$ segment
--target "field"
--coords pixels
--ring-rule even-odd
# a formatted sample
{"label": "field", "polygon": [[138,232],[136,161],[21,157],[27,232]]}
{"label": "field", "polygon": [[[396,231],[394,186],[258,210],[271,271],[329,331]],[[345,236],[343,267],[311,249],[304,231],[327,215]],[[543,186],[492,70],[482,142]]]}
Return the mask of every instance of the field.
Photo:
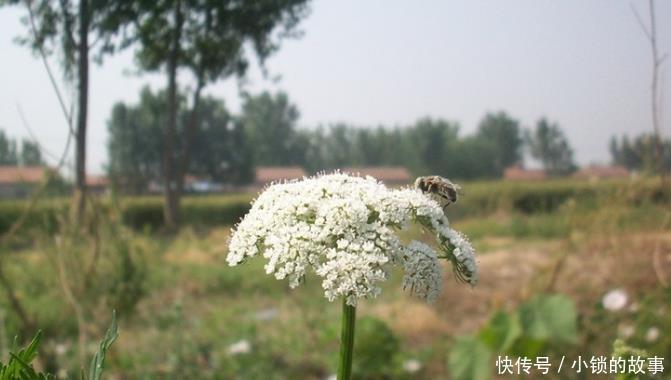
{"label": "field", "polygon": [[[671,193],[653,180],[619,182],[556,181],[533,184],[509,184],[498,182],[466,183],[461,201],[447,210],[453,226],[469,236],[478,250],[481,282],[473,289],[457,284],[446,264],[444,292],[435,304],[426,304],[402,290],[400,273],[394,272],[377,300],[365,300],[359,308],[355,354],[355,379],[405,379],[486,378],[482,371],[494,375],[496,356],[546,355],[570,360],[598,355],[610,356],[617,338],[652,355],[671,358],[671,292]],[[186,226],[174,237],[160,231],[160,201],[156,198],[101,200],[93,227],[84,231],[59,224],[63,200],[44,201],[24,232],[1,252],[7,274],[35,327],[42,328],[44,339],[38,364],[65,377],[75,377],[81,364],[94,350],[115,308],[120,320],[120,336],[107,359],[107,377],[121,379],[188,378],[237,379],[326,379],[336,371],[340,327],[340,304],[325,300],[319,281],[311,276],[297,290],[265,274],[261,258],[231,269],[225,262],[232,221],[244,213],[253,195],[198,197],[185,201]],[[18,342],[29,341],[29,332],[4,294],[0,298],[0,358],[5,359],[13,337],[21,332]],[[532,305],[561,305],[548,316],[526,323]],[[602,301],[606,294],[625,295],[624,304],[614,306]],[[557,378],[591,378],[574,370],[553,375]],[[563,314],[571,325],[560,331],[554,321]],[[405,236],[430,240],[418,230],[409,230]],[[504,336],[507,343],[489,345],[491,336]],[[0,211],[12,212],[21,205],[3,204]],[[522,320],[515,324],[500,323],[511,316]],[[547,323],[545,335],[538,332],[540,323]]]}

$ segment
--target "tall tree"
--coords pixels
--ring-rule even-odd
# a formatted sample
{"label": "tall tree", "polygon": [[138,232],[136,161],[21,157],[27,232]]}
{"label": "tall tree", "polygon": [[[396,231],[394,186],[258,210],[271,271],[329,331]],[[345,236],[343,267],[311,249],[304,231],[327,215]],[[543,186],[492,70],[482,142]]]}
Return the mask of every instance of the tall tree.
{"label": "tall tree", "polygon": [[0,165],[17,165],[18,161],[16,146],[16,141],[8,137],[3,130],[0,130]]}
{"label": "tall tree", "polygon": [[554,175],[565,175],[574,171],[576,166],[573,160],[573,151],[568,140],[557,123],[550,123],[547,119],[543,118],[537,122],[536,128],[532,131],[526,134],[526,140],[530,148],[531,155],[540,161],[549,174]]}
{"label": "tall tree", "polygon": [[492,165],[491,171],[494,176],[501,176],[505,168],[521,161],[523,141],[521,132],[518,121],[510,117],[504,112],[488,113],[480,123],[478,127],[477,137],[489,142],[493,149],[489,152]]}
{"label": "tall tree", "polygon": [[149,183],[161,181],[162,175],[161,154],[164,141],[156,136],[161,136],[164,110],[167,99],[165,92],[154,93],[146,86],[141,90],[139,103],[135,105],[120,103],[114,104],[108,124],[108,176],[121,191],[132,193],[142,193],[146,191]]}
{"label": "tall tree", "polygon": [[426,174],[434,174],[448,176],[453,174],[448,166],[452,145],[456,141],[458,133],[458,126],[447,121],[439,119],[424,118],[417,121],[413,128],[409,129],[407,141],[413,146],[407,148],[414,152],[417,159],[415,164],[410,166],[417,172]]}
{"label": "tall tree", "polygon": [[[154,93],[146,86],[141,92],[139,104],[133,105],[117,103],[113,108],[108,125],[108,174],[118,188],[124,192],[141,193],[147,191],[148,184],[159,182],[162,178],[162,156],[164,139],[156,138],[162,133],[167,99],[166,90]],[[210,97],[204,97],[198,110],[199,132],[193,142],[193,153],[189,173],[208,178],[217,182],[242,183],[251,181],[251,153],[240,124],[236,122],[221,100]],[[178,94],[177,134],[182,135],[190,118],[190,114],[184,96]],[[183,150],[184,141],[177,141],[177,147]]]}
{"label": "tall tree", "polygon": [[253,152],[244,132],[242,124],[231,115],[226,108],[223,101],[212,97],[204,97],[201,102],[197,117],[201,128],[192,142],[192,149],[193,153],[189,173],[210,179],[220,183],[233,183],[238,184],[251,182],[253,178],[252,164],[253,160],[252,156]]}
{"label": "tall tree", "polygon": [[299,164],[303,159],[297,154],[300,149],[297,143],[296,126],[299,116],[298,108],[290,102],[286,93],[280,92],[274,95],[267,92],[254,96],[246,95],[242,108],[242,113],[240,117],[240,121],[251,145],[255,147],[253,153],[255,165],[284,165]]}
{"label": "tall tree", "polygon": [[19,160],[21,165],[28,166],[44,165],[44,161],[42,157],[40,148],[37,144],[28,140],[23,140],[22,143],[20,158]]}
{"label": "tall tree", "polygon": [[[124,15],[129,39],[126,43],[137,42],[136,56],[141,69],[148,71],[164,71],[167,76],[167,120],[164,135],[163,169],[165,198],[164,207],[165,224],[168,229],[175,229],[179,222],[179,207],[184,175],[189,165],[191,154],[191,143],[198,132],[197,113],[203,88],[209,83],[234,75],[243,76],[249,64],[245,46],[250,43],[261,63],[278,49],[282,38],[296,36],[295,29],[298,23],[307,13],[306,0],[209,1],[203,0],[160,0],[152,2],[124,2],[124,8],[118,12]],[[191,114],[182,138],[186,142],[181,150],[177,151],[177,110],[178,74],[181,69],[185,69],[196,79],[190,102]]]}
{"label": "tall tree", "polygon": [[658,39],[656,26],[655,5],[654,0],[649,0],[649,13],[650,23],[649,28],[645,25],[637,11],[632,4],[632,9],[643,32],[649,41],[651,49],[652,61],[651,96],[651,104],[652,124],[655,144],[654,157],[656,164],[656,171],[661,177],[664,184],[666,181],[666,171],[664,167],[664,153],[663,140],[660,122],[662,110],[661,109],[662,89],[660,86],[660,72],[661,66],[667,55],[659,52],[657,43]]}
{"label": "tall tree", "polygon": [[[51,72],[48,67],[47,56],[54,53],[61,63],[66,81],[76,88],[76,126],[72,132],[75,136],[75,191],[76,207],[80,217],[83,213],[86,203],[86,146],[89,94],[89,64],[92,49],[96,49],[96,57],[101,59],[103,55],[114,50],[113,39],[117,31],[118,24],[110,12],[117,7],[119,2],[112,2],[101,0],[0,0],[0,5],[12,5],[25,4],[28,10],[28,16],[23,20],[29,29],[27,36],[20,38],[19,42],[29,47],[42,56],[50,76]],[[56,88],[61,105],[72,130],[72,116]]]}
{"label": "tall tree", "polygon": [[627,135],[623,136],[619,142],[616,137],[611,137],[610,150],[613,163],[624,166],[631,170],[643,171],[649,173],[659,173],[659,170],[666,171],[671,171],[671,140],[667,139],[665,140],[657,141],[657,137],[653,134],[643,134],[635,137],[632,142]]}

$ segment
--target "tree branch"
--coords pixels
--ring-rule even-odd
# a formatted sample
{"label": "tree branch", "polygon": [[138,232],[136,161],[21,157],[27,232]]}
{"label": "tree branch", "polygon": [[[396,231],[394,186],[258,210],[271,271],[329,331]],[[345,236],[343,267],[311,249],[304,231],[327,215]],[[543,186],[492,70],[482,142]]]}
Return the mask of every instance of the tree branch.
{"label": "tree branch", "polygon": [[[72,114],[68,111],[63,97],[59,89],[49,64],[44,50],[42,45],[38,45],[38,50],[54,91],[58,99],[61,109],[66,120],[71,134],[76,135],[72,123]],[[29,14],[29,19],[33,36],[36,40],[37,34],[37,29],[35,23],[34,14],[29,0],[24,1]]]}

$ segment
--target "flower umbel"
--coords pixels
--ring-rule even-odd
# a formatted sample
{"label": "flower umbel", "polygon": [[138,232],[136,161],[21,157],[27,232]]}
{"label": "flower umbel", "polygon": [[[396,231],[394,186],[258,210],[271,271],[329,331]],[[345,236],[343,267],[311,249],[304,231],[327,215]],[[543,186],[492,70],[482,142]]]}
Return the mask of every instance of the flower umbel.
{"label": "flower umbel", "polygon": [[[242,263],[248,258],[261,254],[267,259],[265,271],[279,279],[288,278],[291,287],[297,287],[310,268],[321,278],[326,297],[331,301],[339,297],[346,297],[348,305],[355,306],[359,298],[374,297],[380,293],[379,283],[387,279],[391,265],[398,265],[405,269],[404,286],[418,296],[433,301],[441,291],[442,279],[438,259],[447,258],[453,265],[457,278],[474,286],[477,281],[477,270],[473,248],[464,236],[450,228],[443,211],[437,202],[416,189],[389,189],[371,177],[364,178],[338,173],[333,173],[296,181],[271,185],[254,202],[250,211],[235,228],[230,242],[227,262],[232,266]],[[411,222],[416,222],[435,235],[440,254],[426,244],[414,241],[404,245],[396,234],[398,230],[406,228]]]}

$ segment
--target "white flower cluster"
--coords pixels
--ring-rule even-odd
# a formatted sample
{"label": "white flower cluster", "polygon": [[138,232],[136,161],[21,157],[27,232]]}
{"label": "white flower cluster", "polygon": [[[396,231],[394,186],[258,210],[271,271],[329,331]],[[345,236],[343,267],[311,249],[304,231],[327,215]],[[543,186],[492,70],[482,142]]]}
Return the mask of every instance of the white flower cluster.
{"label": "white flower cluster", "polygon": [[[232,266],[242,263],[248,258],[261,254],[268,260],[265,269],[268,274],[272,274],[278,279],[288,278],[291,287],[297,287],[310,267],[321,278],[325,296],[331,301],[338,297],[346,297],[348,304],[355,306],[358,298],[377,296],[380,292],[379,283],[387,278],[391,264],[405,268],[404,287],[423,298],[433,301],[441,291],[442,277],[438,263],[438,258],[447,258],[452,262],[457,278],[473,285],[477,282],[477,270],[473,248],[463,236],[450,228],[442,209],[434,200],[415,189],[389,189],[371,177],[365,178],[338,173],[333,173],[296,181],[271,185],[254,202],[250,211],[236,227],[231,238],[227,262]],[[396,234],[398,230],[405,228],[414,220],[435,234],[441,252],[440,256],[428,245],[414,241],[405,246]]]}

